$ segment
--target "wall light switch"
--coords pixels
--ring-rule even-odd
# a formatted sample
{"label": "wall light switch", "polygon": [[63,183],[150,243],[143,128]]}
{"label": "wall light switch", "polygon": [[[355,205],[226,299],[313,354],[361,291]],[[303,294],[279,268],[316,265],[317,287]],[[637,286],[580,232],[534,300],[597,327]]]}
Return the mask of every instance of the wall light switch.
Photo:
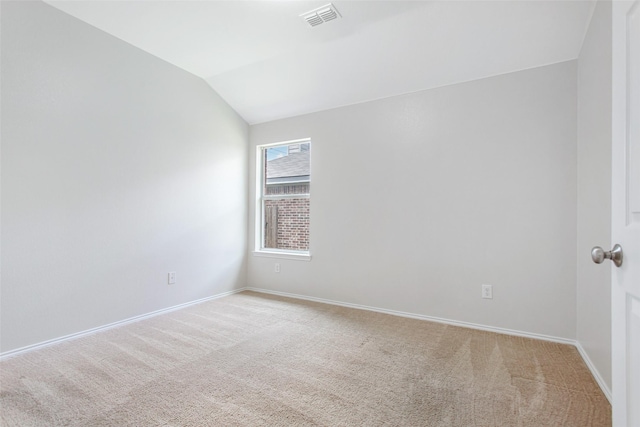
{"label": "wall light switch", "polygon": [[175,284],[176,282],[176,272],[169,272],[168,275],[168,284]]}
{"label": "wall light switch", "polygon": [[275,273],[279,273],[280,271],[280,263],[275,263],[274,266],[274,271]]}

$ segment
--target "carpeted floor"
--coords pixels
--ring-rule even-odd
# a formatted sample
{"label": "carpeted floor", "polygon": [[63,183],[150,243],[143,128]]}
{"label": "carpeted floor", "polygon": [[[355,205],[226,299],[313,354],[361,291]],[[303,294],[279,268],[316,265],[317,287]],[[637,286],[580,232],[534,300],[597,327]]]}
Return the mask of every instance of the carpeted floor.
{"label": "carpeted floor", "polygon": [[244,292],[14,357],[0,362],[1,426],[419,426],[611,426],[611,408],[573,346],[491,333],[335,306]]}

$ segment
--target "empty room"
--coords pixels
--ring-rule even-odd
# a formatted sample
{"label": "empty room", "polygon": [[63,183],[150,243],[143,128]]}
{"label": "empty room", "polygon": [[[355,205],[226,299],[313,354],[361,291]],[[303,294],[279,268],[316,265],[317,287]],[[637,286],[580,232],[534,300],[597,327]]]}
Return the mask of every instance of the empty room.
{"label": "empty room", "polygon": [[640,167],[640,0],[364,1],[12,1],[0,0],[0,426],[640,426]]}

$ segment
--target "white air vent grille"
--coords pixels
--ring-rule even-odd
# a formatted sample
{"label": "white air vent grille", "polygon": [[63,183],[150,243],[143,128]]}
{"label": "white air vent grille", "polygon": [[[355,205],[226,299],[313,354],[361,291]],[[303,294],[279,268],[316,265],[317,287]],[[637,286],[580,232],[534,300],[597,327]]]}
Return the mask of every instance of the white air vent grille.
{"label": "white air vent grille", "polygon": [[324,22],[326,22],[337,18],[337,14],[335,10],[329,7],[329,8],[324,9],[317,12],[319,17],[321,17]]}
{"label": "white air vent grille", "polygon": [[311,27],[313,27],[321,24],[335,19],[341,17],[341,16],[333,4],[331,3],[300,15]]}
{"label": "white air vent grille", "polygon": [[304,18],[309,25],[313,27],[314,26],[322,24],[323,22],[322,18],[315,13],[312,14],[304,17]]}

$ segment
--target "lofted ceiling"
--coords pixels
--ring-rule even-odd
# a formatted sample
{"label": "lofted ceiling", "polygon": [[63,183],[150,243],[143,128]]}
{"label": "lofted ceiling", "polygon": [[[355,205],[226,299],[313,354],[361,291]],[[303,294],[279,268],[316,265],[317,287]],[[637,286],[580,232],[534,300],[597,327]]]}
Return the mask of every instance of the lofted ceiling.
{"label": "lofted ceiling", "polygon": [[311,28],[299,15],[330,1],[71,1],[47,0],[48,4],[146,51],[202,78],[251,124],[472,80],[577,58],[594,5],[593,1],[504,0],[500,1],[370,1],[336,0],[332,2],[343,17]]}

